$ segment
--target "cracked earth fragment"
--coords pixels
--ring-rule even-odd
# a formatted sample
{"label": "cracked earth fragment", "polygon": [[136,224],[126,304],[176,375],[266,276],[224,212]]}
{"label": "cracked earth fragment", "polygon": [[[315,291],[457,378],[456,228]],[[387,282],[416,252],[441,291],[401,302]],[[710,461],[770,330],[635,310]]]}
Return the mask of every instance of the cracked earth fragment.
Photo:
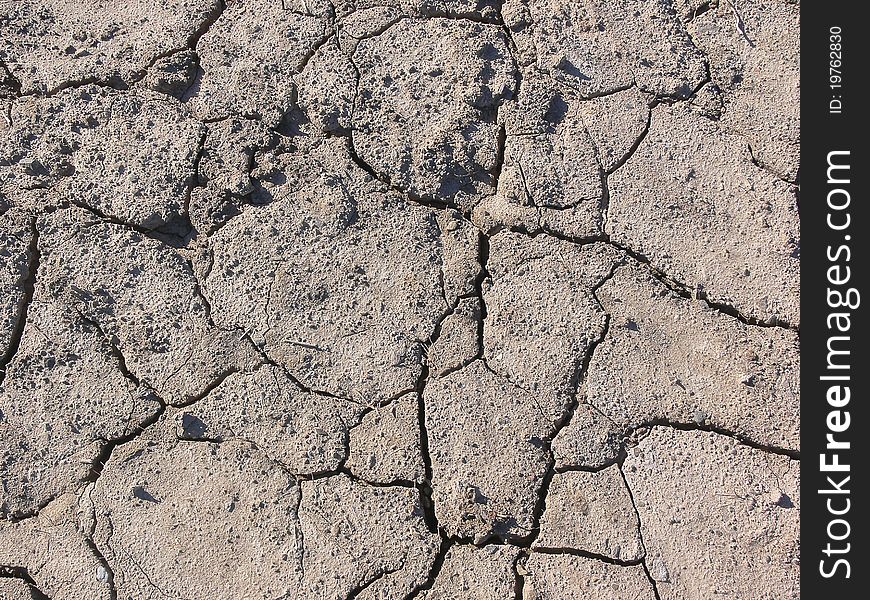
{"label": "cracked earth fragment", "polygon": [[738,434],[758,444],[788,449],[799,449],[799,349],[797,333],[780,327],[756,327],[711,309],[705,303],[680,297],[638,264],[621,267],[596,293],[612,320],[607,336],[596,348],[583,385],[583,398],[623,428],[659,421],[711,426]]}
{"label": "cracked earth fragment", "polygon": [[613,463],[620,454],[625,432],[615,423],[595,407],[581,402],[574,410],[570,420],[553,441],[552,447],[556,468],[580,467],[594,469]]}
{"label": "cracked earth fragment", "polygon": [[270,458],[297,475],[318,473],[338,469],[347,457],[346,439],[350,425],[356,421],[360,411],[359,406],[346,400],[314,394],[303,390],[280,367],[264,365],[252,372],[233,373],[206,396],[180,413],[176,423],[177,434],[180,439],[212,441],[244,440],[254,445]]}
{"label": "cracked earth fragment", "polygon": [[470,600],[496,600],[513,597],[515,589],[515,575],[513,567],[520,552],[519,548],[506,545],[489,545],[479,548],[464,545],[451,547],[447,553],[436,580],[432,588],[423,592],[416,597],[427,600],[450,600],[456,598],[464,598]]}
{"label": "cracked earth fragment", "polygon": [[799,5],[783,1],[765,3],[749,1],[740,3],[740,17],[745,35],[734,24],[734,13],[729,2],[722,2],[693,21],[688,27],[692,37],[709,58],[712,79],[721,92],[723,105],[722,125],[743,135],[749,143],[756,159],[778,176],[790,181],[796,181],[799,164],[800,117],[799,46]]}
{"label": "cracked earth fragment", "polygon": [[295,88],[293,77],[301,70],[318,43],[326,37],[328,28],[328,5],[318,0],[312,0],[310,8],[301,0],[297,9],[286,9],[283,2],[268,0],[230,0],[222,14],[199,40],[196,49],[199,56],[200,74],[184,97],[195,116],[210,121],[236,116],[262,119],[271,126],[277,125],[285,112],[290,109]]}
{"label": "cracked earth fragment", "polygon": [[388,484],[399,481],[410,482],[422,482],[425,476],[420,443],[420,431],[418,419],[418,400],[416,392],[411,392],[383,407],[376,408],[364,416],[358,425],[350,431],[348,443],[348,453],[345,465],[353,474],[363,480],[379,484]]}
{"label": "cracked earth fragment", "polygon": [[308,119],[324,132],[344,132],[352,127],[353,108],[357,85],[357,72],[348,55],[342,49],[336,37],[332,37],[315,51],[303,72],[297,77],[298,93],[297,103]]}
{"label": "cracked earth fragment", "polygon": [[253,350],[242,338],[242,332],[220,329],[211,323],[210,308],[202,296],[190,265],[181,255],[163,244],[127,227],[103,222],[83,211],[69,210],[52,213],[42,222],[43,242],[41,265],[45,270],[44,285],[52,297],[60,299],[98,329],[125,360],[125,366],[136,380],[151,388],[167,403],[178,405],[195,400],[224,376],[258,360]]}
{"label": "cracked earth fragment", "polygon": [[591,347],[602,335],[607,317],[591,291],[601,283],[620,259],[620,254],[608,245],[598,244],[580,247],[544,235],[533,238],[513,233],[505,233],[492,237],[487,267],[492,281],[484,289],[487,317],[484,329],[484,352],[489,367],[535,397],[544,418],[554,426],[561,421],[575,388],[581,365]]}
{"label": "cracked earth fragment", "polygon": [[276,466],[251,444],[234,440],[221,443],[178,441],[169,422],[165,421],[112,456],[89,497],[93,501],[94,541],[100,552],[113,565],[113,579],[118,599],[203,598],[228,594],[234,597],[275,598],[293,591],[301,580],[301,539],[296,516],[301,491],[295,477]]}
{"label": "cracked earth fragment", "polygon": [[140,227],[152,229],[167,225],[184,217],[200,139],[204,132],[203,126],[189,116],[179,103],[163,95],[150,92],[117,92],[93,86],[65,90],[50,98],[24,98],[12,103],[10,114],[11,126],[0,140],[0,186],[14,199],[21,189],[48,188],[71,203],[86,207],[99,215]]}
{"label": "cracked earth fragment", "polygon": [[653,110],[649,132],[629,160],[610,177],[610,199],[607,231],[615,242],[629,247],[651,260],[651,265],[704,298],[732,307],[744,316],[761,322],[799,325],[799,235],[795,188],[754,165],[746,141],[684,106],[662,104]]}
{"label": "cracked earth fragment", "polygon": [[442,321],[439,337],[430,348],[427,355],[427,360],[432,372],[439,376],[443,376],[451,372],[462,368],[482,354],[482,349],[480,335],[480,327],[482,320],[482,306],[479,298],[466,298],[459,301],[455,309]]}
{"label": "cracked earth fragment", "polygon": [[650,573],[663,600],[709,597],[714,594],[726,598],[799,599],[799,463],[786,457],[774,455],[742,445],[728,437],[709,432],[677,430],[656,426],[637,447],[629,451],[623,470],[638,509]]}
{"label": "cracked earth fragment", "polygon": [[533,544],[533,548],[557,548],[577,550],[625,562],[636,562],[643,558],[644,552],[640,536],[638,519],[629,491],[626,487],[617,464],[598,472],[571,471],[555,474],[547,493],[547,505],[540,523],[540,534]]}
{"label": "cracked earth fragment", "polygon": [[524,600],[609,600],[613,599],[626,600],[657,600],[657,595],[641,565],[622,566],[570,554],[545,554],[533,552],[525,565],[525,569],[528,573],[525,577]]}
{"label": "cracked earth fragment", "polygon": [[126,378],[106,336],[97,326],[72,309],[48,300],[47,288],[41,283],[28,310],[28,318],[17,353],[7,368],[6,377],[0,390],[0,445],[3,461],[0,471],[4,486],[0,493],[0,511],[6,516],[20,516],[34,513],[49,500],[65,492],[72,492],[93,474],[93,464],[109,441],[121,438],[136,428],[160,406],[149,390]]}
{"label": "cracked earth fragment", "polygon": [[657,0],[650,2],[635,0],[572,2],[568,0],[507,0],[504,9],[505,22],[516,42],[519,59],[524,65],[535,64],[555,79],[575,89],[584,97],[594,97],[625,89],[636,83],[643,90],[661,96],[688,97],[704,79],[706,72],[703,54],[693,43],[684,25],[677,18],[670,0]]}
{"label": "cracked earth fragment", "polygon": [[16,330],[21,327],[25,303],[25,283],[29,277],[33,258],[31,247],[33,233],[27,222],[27,215],[13,210],[6,210],[0,216],[0,254],[3,258],[0,268],[0,307],[2,311],[0,318],[0,354],[3,358],[3,371],[0,375],[0,383],[5,375],[6,363],[14,351],[12,346]]}
{"label": "cracked earth fragment", "polygon": [[587,130],[596,148],[601,168],[608,173],[619,167],[630,155],[635,145],[640,141],[648,126],[650,113],[648,96],[640,92],[635,86],[626,90],[591,99],[578,105],[578,111]]}
{"label": "cracked earth fragment", "polygon": [[602,179],[594,143],[582,121],[576,114],[582,104],[571,89],[560,89],[549,80],[534,71],[523,74],[523,83],[516,102],[505,105],[499,113],[505,136],[503,158],[496,196],[485,199],[474,211],[473,220],[484,231],[491,232],[502,226],[518,227],[528,232],[537,232],[544,229],[573,237],[594,237],[602,231]]}
{"label": "cracked earth fragment", "polygon": [[377,36],[400,20],[407,17],[396,4],[392,5],[388,3],[381,4],[375,1],[356,2],[356,7],[348,7],[344,14],[338,15],[339,32],[337,36],[339,43],[344,51],[351,54],[361,40]]}
{"label": "cracked earth fragment", "polygon": [[161,57],[186,47],[188,43],[219,12],[220,0],[162,0],[158,3],[130,2],[108,2],[97,0],[26,0],[19,2],[3,2],[5,16],[0,22],[0,58],[14,78],[21,83],[20,91],[27,94],[50,93],[76,83],[91,81],[114,86],[125,86],[137,81],[148,67]]}
{"label": "cracked earth fragment", "polygon": [[416,489],[403,487],[379,487],[357,482],[342,474],[330,478],[302,482],[302,499],[299,509],[299,519],[305,542],[302,565],[304,573],[305,597],[329,598],[338,600],[350,597],[373,599],[403,597],[426,580],[440,541],[437,535],[429,531],[425,525],[419,493]]}
{"label": "cracked earth fragment", "polygon": [[472,206],[481,196],[493,193],[497,165],[499,128],[496,122],[496,113],[501,103],[513,97],[516,74],[502,30],[497,26],[459,20],[435,18],[426,21],[402,20],[378,36],[361,41],[354,52],[353,59],[360,73],[359,87],[353,114],[353,143],[359,156],[381,177],[415,197],[455,203],[461,206]]}
{"label": "cracked earth fragment", "polygon": [[[387,401],[415,387],[422,367],[422,342],[430,337],[441,314],[447,310],[441,284],[441,271],[449,282],[450,262],[445,260],[451,238],[440,236],[437,211],[410,204],[373,184],[354,181],[351,177],[317,168],[305,184],[295,181],[291,172],[293,157],[277,156],[278,165],[272,177],[285,183],[271,188],[272,203],[245,211],[212,237],[214,264],[204,286],[213,306],[213,316],[218,325],[248,331],[270,357],[286,367],[304,386],[369,405]],[[263,241],[256,254],[237,244],[238,236],[255,236]]]}
{"label": "cracked earth fragment", "polygon": [[[16,523],[0,523],[0,573],[8,569],[15,577],[17,572],[25,576],[18,581],[26,582],[26,599],[59,598],[92,598],[96,600],[108,600],[113,598],[111,576],[102,557],[93,549],[87,519],[75,494],[64,494],[58,496],[34,518]],[[16,600],[16,595],[3,595],[3,599]],[[0,586],[0,593],[8,592]]]}
{"label": "cracked earth fragment", "polygon": [[526,537],[532,530],[537,495],[547,467],[544,440],[552,430],[552,425],[545,417],[535,397],[489,370],[482,361],[478,360],[463,369],[429,382],[425,390],[426,418],[433,475],[433,498],[439,523],[450,534],[482,541],[493,535],[516,538]]}

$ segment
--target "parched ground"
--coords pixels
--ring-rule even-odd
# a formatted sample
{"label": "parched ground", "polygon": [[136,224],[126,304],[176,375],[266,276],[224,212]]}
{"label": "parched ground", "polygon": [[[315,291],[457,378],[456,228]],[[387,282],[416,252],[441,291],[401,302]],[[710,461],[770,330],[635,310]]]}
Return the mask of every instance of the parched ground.
{"label": "parched ground", "polygon": [[782,0],[166,0],[0,0],[0,596],[5,599],[164,599],[791,600],[799,598],[799,437],[798,2]]}

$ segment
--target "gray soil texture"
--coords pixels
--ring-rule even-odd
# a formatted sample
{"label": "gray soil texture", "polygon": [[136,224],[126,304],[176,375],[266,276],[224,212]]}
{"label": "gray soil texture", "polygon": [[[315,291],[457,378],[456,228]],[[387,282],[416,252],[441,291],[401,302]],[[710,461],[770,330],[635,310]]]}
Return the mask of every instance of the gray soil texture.
{"label": "gray soil texture", "polygon": [[15,600],[797,600],[799,596],[799,1],[790,0],[0,0],[0,597]]}

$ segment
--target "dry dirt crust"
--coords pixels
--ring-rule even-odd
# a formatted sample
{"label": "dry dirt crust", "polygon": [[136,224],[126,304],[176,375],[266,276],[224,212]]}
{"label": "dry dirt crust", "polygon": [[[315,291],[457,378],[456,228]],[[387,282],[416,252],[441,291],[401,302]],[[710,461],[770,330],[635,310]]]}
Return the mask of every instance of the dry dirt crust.
{"label": "dry dirt crust", "polygon": [[798,2],[770,0],[0,0],[0,596],[4,599],[164,599],[790,600],[799,598],[799,439]]}

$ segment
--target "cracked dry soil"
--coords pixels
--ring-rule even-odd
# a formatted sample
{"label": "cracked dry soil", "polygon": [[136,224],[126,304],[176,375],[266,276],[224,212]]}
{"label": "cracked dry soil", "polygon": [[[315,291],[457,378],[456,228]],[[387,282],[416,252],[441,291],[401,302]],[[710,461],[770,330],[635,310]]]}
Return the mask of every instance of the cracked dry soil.
{"label": "cracked dry soil", "polygon": [[0,0],[0,596],[5,599],[168,599],[785,600],[798,598],[799,432],[798,5],[797,1],[611,0]]}

